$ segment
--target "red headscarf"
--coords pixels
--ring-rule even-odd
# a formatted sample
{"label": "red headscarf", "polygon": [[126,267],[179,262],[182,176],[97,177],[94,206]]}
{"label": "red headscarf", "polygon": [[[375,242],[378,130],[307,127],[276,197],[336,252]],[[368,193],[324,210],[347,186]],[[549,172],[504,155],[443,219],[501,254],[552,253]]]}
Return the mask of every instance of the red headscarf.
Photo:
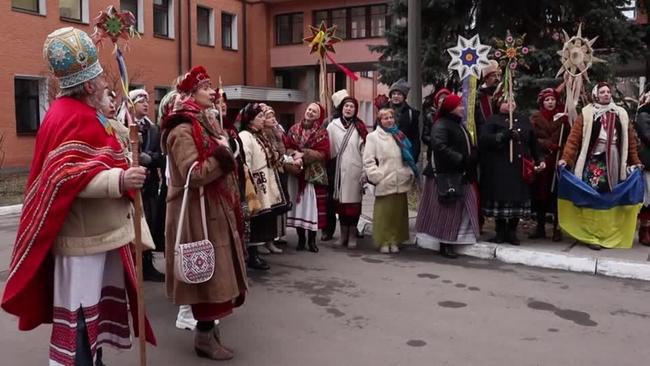
{"label": "red headscarf", "polygon": [[449,94],[444,100],[442,104],[438,109],[434,122],[441,118],[443,116],[449,113],[459,106],[462,102],[462,99],[458,95],[454,94]]}
{"label": "red headscarf", "polygon": [[[552,88],[546,88],[539,92],[537,99],[538,106],[541,113],[544,118],[549,121],[552,121],[555,114],[559,113],[564,108],[560,106],[559,94]],[[544,106],[544,101],[549,97],[554,97],[556,100],[556,106],[554,110],[547,110]]]}
{"label": "red headscarf", "polygon": [[[330,148],[328,134],[324,125],[325,111],[323,107],[318,103],[311,103],[318,106],[320,111],[320,115],[313,125],[311,129],[305,130],[303,126],[304,119],[294,124],[289,130],[285,136],[285,148],[299,151],[306,149],[311,149],[325,154],[325,161],[329,158]],[[306,186],[305,169],[299,176],[299,194],[300,196]]]}
{"label": "red headscarf", "polygon": [[359,104],[356,98],[349,96],[343,99],[339,105],[338,110],[341,120],[343,120],[343,106],[348,102],[354,103],[355,109],[355,113],[352,119],[354,126],[362,139],[365,142],[368,132],[365,124],[359,117],[358,119]]}

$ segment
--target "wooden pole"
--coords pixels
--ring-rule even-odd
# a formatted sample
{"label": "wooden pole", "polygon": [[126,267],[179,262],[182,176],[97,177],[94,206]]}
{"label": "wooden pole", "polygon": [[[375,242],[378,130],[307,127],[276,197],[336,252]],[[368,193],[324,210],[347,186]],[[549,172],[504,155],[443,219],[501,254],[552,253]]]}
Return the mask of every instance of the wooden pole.
{"label": "wooden pole", "polygon": [[327,92],[328,90],[328,86],[327,73],[326,62],[325,57],[320,57],[320,93],[319,100],[321,104],[325,111],[325,115],[329,117],[329,106],[327,98],[328,98]]}
{"label": "wooden pole", "polygon": [[222,131],[224,126],[223,121],[223,111],[221,107],[222,104],[220,103],[224,103],[223,97],[224,93],[223,87],[222,80],[221,76],[219,76],[219,87],[220,101],[219,110],[220,124]]}
{"label": "wooden pole", "polygon": [[[552,182],[551,193],[554,190],[557,178],[557,171],[556,167],[552,167],[550,168],[554,169],[554,174]],[[558,143],[558,147],[560,147],[563,139],[564,127],[564,123],[562,123],[561,128],[560,135]],[[556,158],[555,162],[559,161],[560,153],[561,152],[559,148],[558,149],[556,153]]]}
{"label": "wooden pole", "polygon": [[[137,281],[137,307],[139,338],[139,344],[140,366],[146,366],[146,339],[144,293],[143,284],[143,255],[141,223],[143,208],[139,189],[135,196],[135,212],[133,217],[135,233],[135,249]],[[132,156],[132,167],[139,167],[139,151],[140,147],[138,126],[133,121],[128,110],[126,116],[129,127],[129,133]]]}

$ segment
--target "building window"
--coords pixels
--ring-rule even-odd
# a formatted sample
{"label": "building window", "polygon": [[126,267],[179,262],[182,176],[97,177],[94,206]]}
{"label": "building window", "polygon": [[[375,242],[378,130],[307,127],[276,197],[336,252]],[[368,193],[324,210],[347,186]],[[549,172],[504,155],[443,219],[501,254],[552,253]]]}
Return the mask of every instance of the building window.
{"label": "building window", "polygon": [[233,14],[227,13],[222,13],[221,17],[222,25],[221,24],[222,32],[222,49],[236,50],[238,49],[237,20],[237,16]]}
{"label": "building window", "polygon": [[276,16],[276,44],[278,45],[299,44],[303,42],[303,34],[304,22],[303,13],[294,13],[290,14],[282,14]]}
{"label": "building window", "polygon": [[370,37],[384,37],[387,26],[388,13],[387,12],[387,5],[374,5],[370,7]]}
{"label": "building window", "polygon": [[366,38],[366,7],[357,7],[351,9],[350,35],[350,38],[354,39],[359,38]]}
{"label": "building window", "polygon": [[335,90],[339,91],[337,90],[347,89],[347,77],[345,73],[341,72],[335,72],[334,85]]}
{"label": "building window", "polygon": [[299,77],[295,72],[288,70],[280,70],[275,72],[275,84],[276,88],[285,89],[298,89],[298,81]]}
{"label": "building window", "polygon": [[368,78],[373,78],[373,71],[362,71],[359,73],[361,77]]}
{"label": "building window", "polygon": [[17,10],[26,11],[36,13],[41,15],[45,15],[46,0],[12,0],[11,5],[12,3],[12,9]]}
{"label": "building window", "polygon": [[15,106],[16,130],[18,134],[33,134],[37,132],[44,113],[47,108],[46,83],[45,79],[33,78],[29,78],[15,77],[14,82]]}
{"label": "building window", "polygon": [[202,45],[214,46],[214,13],[213,9],[199,6],[197,6],[197,33],[198,43]]}
{"label": "building window", "polygon": [[155,120],[158,121],[159,117],[159,108],[162,100],[164,96],[168,93],[169,93],[170,89],[169,87],[156,87],[154,88],[155,98]]}
{"label": "building window", "polygon": [[328,26],[337,25],[337,36],[346,39],[356,39],[378,37],[383,37],[386,29],[389,25],[390,18],[387,12],[387,5],[383,4],[366,6],[336,9],[318,10],[314,12],[313,20],[316,27],[324,20]]}
{"label": "building window", "polygon": [[154,10],[154,34],[163,37],[169,37],[170,32],[169,29],[169,22],[170,4],[169,0],[154,0],[153,4]]}
{"label": "building window", "polygon": [[68,20],[83,21],[84,5],[87,5],[87,1],[79,0],[60,0],[59,4],[60,10],[60,17]]}
{"label": "building window", "polygon": [[339,37],[344,39],[349,38],[347,31],[348,27],[347,26],[347,13],[348,15],[347,9],[338,9],[331,11],[329,26],[333,25],[337,25],[337,33],[336,33]]}
{"label": "building window", "polygon": [[136,30],[140,33],[144,33],[144,17],[143,4],[143,0],[120,0],[120,9],[123,11],[130,11],[134,15],[136,22],[135,26]]}

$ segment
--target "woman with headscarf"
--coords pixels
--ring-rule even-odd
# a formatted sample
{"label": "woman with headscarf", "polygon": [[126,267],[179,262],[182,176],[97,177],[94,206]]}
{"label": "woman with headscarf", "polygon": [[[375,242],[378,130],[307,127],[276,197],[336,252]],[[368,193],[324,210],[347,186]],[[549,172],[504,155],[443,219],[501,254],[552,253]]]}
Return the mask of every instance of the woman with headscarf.
{"label": "woman with headscarf", "polygon": [[239,134],[247,165],[250,170],[252,179],[260,206],[258,210],[251,215],[251,232],[249,248],[249,261],[252,256],[257,256],[259,246],[270,245],[278,235],[277,219],[287,206],[287,201],[281,185],[277,168],[281,163],[281,156],[272,143],[268,139],[264,132],[265,119],[265,113],[260,103],[249,103],[240,111],[238,119],[240,123],[241,132]]}
{"label": "woman with headscarf", "polygon": [[340,223],[340,238],[337,245],[346,246],[351,249],[355,248],[357,244],[356,228],[361,214],[363,191],[363,151],[368,133],[364,122],[357,116],[359,103],[355,98],[347,96],[339,103],[338,110],[339,117],[333,120],[327,127],[330,143],[330,158],[336,159],[334,183],[334,199],[337,205],[336,209]]}
{"label": "woman with headscarf", "polygon": [[[243,218],[240,202],[235,160],[226,134],[221,128],[212,111],[215,91],[211,87],[210,79],[204,67],[197,66],[185,75],[177,87],[182,96],[173,111],[162,123],[162,139],[168,155],[169,189],[167,200],[166,251],[167,294],[176,305],[190,305],[197,323],[194,341],[194,347],[198,356],[218,360],[227,360],[233,357],[233,351],[224,346],[214,322],[232,313],[234,308],[243,304],[247,288],[245,259],[245,249],[242,243],[243,229]],[[191,243],[207,239],[212,243],[214,251],[214,275],[208,280],[198,284],[190,284],[177,279],[174,274],[176,235],[180,229],[180,243]],[[189,201],[182,227],[178,228],[185,184],[189,176]],[[199,203],[203,198],[205,206],[205,220]],[[200,187],[206,194],[201,195]],[[206,229],[208,238],[203,236]]]}
{"label": "woman with headscarf", "polygon": [[307,244],[309,251],[315,253],[319,251],[316,241],[317,230],[325,228],[327,224],[326,215],[326,204],[328,179],[325,165],[330,153],[329,140],[324,124],[325,113],[323,107],[316,103],[311,103],[306,110],[303,119],[292,126],[286,135],[285,142],[287,153],[291,158],[293,164],[287,165],[290,176],[288,182],[288,189],[293,205],[287,216],[287,226],[296,228],[299,240],[297,250],[304,250]]}
{"label": "woman with headscarf", "polygon": [[[510,102],[502,96],[497,102],[497,112],[488,119],[479,132],[479,143],[481,159],[481,177],[480,181],[481,191],[482,209],[484,216],[495,218],[496,228],[496,234],[490,241],[496,243],[508,242],[513,245],[520,245],[520,241],[517,236],[517,227],[520,220],[529,216],[531,204],[530,197],[530,183],[535,172],[543,171],[546,167],[543,156],[539,150],[532,126],[528,117],[524,116],[517,112],[514,113],[512,123],[510,123],[509,108],[516,109],[516,104],[514,100]],[[513,146],[512,162],[510,158],[510,146],[511,142]]]}
{"label": "woman with headscarf", "polygon": [[363,157],[364,169],[368,182],[375,186],[375,201],[373,213],[373,241],[379,248],[380,252],[386,254],[399,252],[398,245],[409,239],[408,205],[407,195],[413,184],[417,171],[416,163],[412,151],[411,143],[404,133],[400,131],[395,122],[395,111],[390,108],[382,108],[378,113],[378,127],[367,136]]}
{"label": "woman with headscarf", "polygon": [[[636,134],[625,109],[618,106],[613,102],[611,87],[606,83],[600,82],[592,89],[592,97],[594,102],[582,108],[581,114],[574,122],[561,158],[558,162],[558,166],[566,166],[572,170],[577,177],[600,193],[610,192],[619,182],[624,181],[633,170],[641,166],[641,162],[638,155]],[[589,249],[600,250],[602,245],[594,244],[589,244]]]}
{"label": "woman with headscarf", "polygon": [[[436,119],[431,132],[431,141],[432,157],[427,164],[424,190],[416,222],[418,245],[431,249],[439,244],[441,255],[450,258],[457,258],[453,246],[463,244],[475,244],[479,234],[477,193],[473,184],[477,179],[476,173],[477,151],[463,122],[464,111],[461,98],[451,93],[439,106]],[[451,188],[456,192],[453,196],[446,196]]]}
{"label": "woman with headscarf", "polygon": [[531,115],[530,119],[536,136],[538,145],[544,157],[545,164],[549,169],[544,169],[538,173],[532,187],[533,191],[533,198],[532,205],[537,223],[535,231],[528,237],[532,239],[546,238],[545,230],[546,214],[551,212],[554,216],[552,240],[557,242],[562,240],[562,233],[558,227],[557,200],[557,189],[556,170],[550,168],[556,166],[558,153],[564,146],[571,127],[567,116],[563,114],[564,107],[560,104],[558,92],[550,87],[539,92],[537,100],[539,110]]}
{"label": "woman with headscarf", "polygon": [[280,212],[277,217],[277,229],[278,233],[276,239],[269,243],[265,247],[269,253],[279,254],[283,252],[276,244],[287,244],[282,238],[286,235],[287,217],[286,213],[290,208],[290,200],[287,188],[287,177],[284,166],[287,162],[288,158],[284,144],[285,132],[282,126],[278,122],[275,111],[271,106],[262,104],[265,119],[264,124],[264,134],[280,158],[276,167],[279,177],[280,184],[287,201],[286,208]]}

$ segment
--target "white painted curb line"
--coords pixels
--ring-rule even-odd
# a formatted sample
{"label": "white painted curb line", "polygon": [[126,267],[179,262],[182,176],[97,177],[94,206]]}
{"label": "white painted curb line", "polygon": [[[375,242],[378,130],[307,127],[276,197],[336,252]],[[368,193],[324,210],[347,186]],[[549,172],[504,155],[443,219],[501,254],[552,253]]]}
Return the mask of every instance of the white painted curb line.
{"label": "white painted curb line", "polygon": [[615,277],[636,279],[650,281],[650,263],[646,262],[640,262],[628,260],[608,259],[604,258],[597,261],[596,273],[601,275]]}
{"label": "white painted curb line", "polygon": [[536,250],[532,250],[499,246],[496,250],[496,259],[500,260],[507,263],[521,264],[538,267],[565,270],[575,272],[579,272],[596,274],[596,259],[588,257],[581,257],[565,254],[560,254]]}
{"label": "white painted curb line", "polygon": [[18,205],[4,206],[0,206],[0,216],[5,215],[9,215],[20,214],[22,211],[23,204]]}
{"label": "white painted curb line", "polygon": [[461,245],[457,246],[456,252],[459,254],[478,258],[485,259],[495,259],[498,246],[497,244],[484,242],[480,242],[473,245]]}

